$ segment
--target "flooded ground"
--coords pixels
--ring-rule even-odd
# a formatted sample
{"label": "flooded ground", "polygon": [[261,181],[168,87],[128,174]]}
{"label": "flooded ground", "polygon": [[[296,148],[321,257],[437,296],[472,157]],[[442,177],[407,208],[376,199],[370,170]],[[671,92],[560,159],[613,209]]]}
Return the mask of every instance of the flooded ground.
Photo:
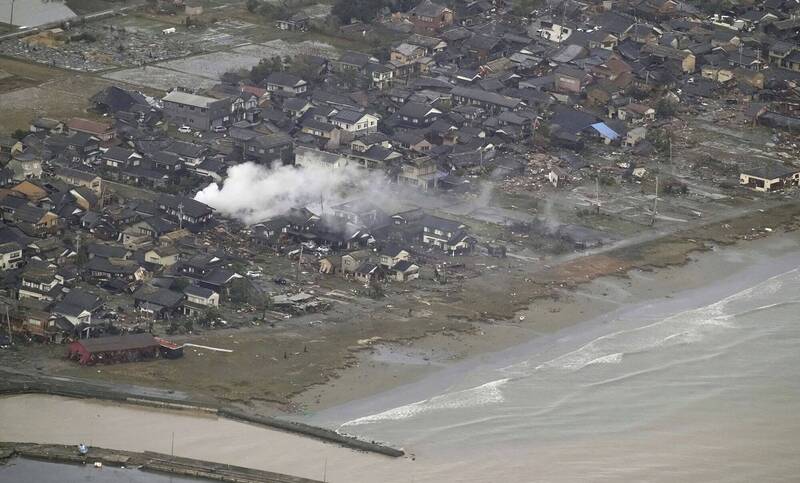
{"label": "flooded ground", "polygon": [[[63,1],[55,0],[19,0],[15,1],[9,0],[0,0],[0,22],[7,23],[18,26],[32,27],[53,22],[57,22],[71,18],[77,15]],[[13,5],[13,19],[12,16],[12,3]]]}
{"label": "flooded ground", "polygon": [[197,483],[204,480],[193,479],[123,468],[116,468],[105,466],[99,469],[92,466],[83,466],[37,461],[20,458],[15,458],[0,467],[0,483],[8,483],[28,481],[38,483],[145,483]]}

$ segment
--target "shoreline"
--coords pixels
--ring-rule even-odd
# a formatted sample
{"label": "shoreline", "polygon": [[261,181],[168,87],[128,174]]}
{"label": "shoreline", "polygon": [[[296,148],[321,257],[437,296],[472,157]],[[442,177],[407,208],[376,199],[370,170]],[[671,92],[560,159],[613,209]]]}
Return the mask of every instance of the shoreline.
{"label": "shoreline", "polygon": [[[612,302],[602,287],[612,281],[627,280],[633,286],[637,278],[648,278],[649,274],[684,266],[698,253],[764,237],[773,238],[785,231],[796,231],[800,204],[794,201],[763,210],[757,210],[674,232],[655,232],[617,244],[533,263],[510,259],[497,259],[495,270],[484,269],[480,275],[427,293],[428,302],[417,295],[414,318],[402,316],[409,303],[390,308],[399,298],[354,307],[354,311],[338,310],[331,323],[310,328],[301,318],[279,331],[222,331],[205,333],[200,339],[213,338],[207,345],[239,344],[237,353],[279,369],[284,362],[264,351],[266,341],[281,341],[293,350],[306,369],[303,375],[272,369],[269,378],[281,377],[290,390],[282,395],[271,384],[257,383],[271,392],[255,394],[246,377],[259,375],[242,371],[235,387],[225,391],[222,381],[190,388],[177,377],[187,371],[204,374],[213,382],[221,370],[227,379],[238,368],[227,365],[223,356],[198,354],[169,365],[140,363],[133,374],[130,366],[116,365],[88,372],[59,361],[46,362],[50,376],[28,369],[41,360],[28,361],[26,365],[7,365],[8,373],[58,382],[73,389],[71,395],[91,398],[93,391],[145,395],[144,399],[166,399],[171,402],[197,401],[199,406],[228,407],[254,416],[274,416],[286,420],[302,420],[304,415],[396,388],[432,373],[441,366],[483,354],[493,353],[613,310],[620,303]],[[305,355],[303,337],[307,338],[311,351]],[[357,342],[349,338],[361,335]]]}
{"label": "shoreline", "polygon": [[[695,289],[716,281],[721,270],[718,266],[713,276],[696,263],[713,256],[724,257],[726,252],[739,249],[757,250],[796,235],[797,215],[791,214],[783,222],[768,229],[753,228],[746,233],[737,233],[731,238],[717,236],[711,231],[705,239],[691,239],[687,233],[685,241],[694,247],[679,255],[671,254],[672,260],[657,264],[651,263],[632,265],[624,271],[615,271],[555,288],[554,294],[535,296],[528,307],[516,311],[513,318],[500,321],[474,323],[473,330],[456,333],[441,332],[412,340],[384,341],[356,354],[357,361],[326,383],[312,386],[292,400],[305,409],[301,418],[308,417],[359,401],[371,399],[432,377],[452,365],[502,352],[612,314],[621,307],[631,304],[640,304],[672,296],[679,292]],[[611,292],[621,280],[631,292],[626,300],[616,300]],[[674,244],[684,236],[672,235],[665,242]],[[660,239],[650,243],[658,247]],[[728,268],[720,264],[722,272]],[[680,272],[691,272],[688,276]]]}
{"label": "shoreline", "polygon": [[[421,481],[442,481],[444,471],[454,478],[467,476],[476,448],[453,446],[434,438],[403,437],[387,432],[386,437],[404,445],[409,453],[406,457],[378,459],[371,455],[311,443],[304,438],[291,438],[292,444],[275,444],[287,436],[212,417],[146,408],[132,409],[94,402],[62,401],[35,396],[18,401],[5,402],[11,424],[6,425],[8,435],[18,440],[36,440],[66,443],[79,438],[88,440],[84,432],[66,427],[58,428],[47,422],[33,425],[13,422],[27,420],[22,414],[40,414],[40,406],[59,407],[67,413],[93,419],[96,412],[106,424],[93,433],[94,444],[139,451],[152,450],[169,453],[169,425],[191,428],[191,435],[178,429],[180,449],[176,446],[176,455],[288,473],[309,464],[322,466],[322,456],[299,447],[323,448],[336,464],[335,468],[328,467],[328,475],[337,475],[341,481],[403,481],[402,475],[414,474]],[[554,342],[559,341],[558,356],[563,354],[565,338],[572,347],[606,332],[605,321],[632,315],[661,318],[666,314],[679,313],[741,291],[745,287],[800,264],[797,249],[800,231],[767,237],[750,243],[716,248],[694,255],[688,264],[651,271],[632,271],[627,278],[599,278],[572,295],[578,301],[565,298],[559,302],[576,307],[568,314],[559,313],[561,317],[579,317],[582,306],[606,307],[605,313],[528,341],[452,363],[432,360],[434,368],[449,367],[419,381],[320,412],[315,415],[329,424],[347,421],[353,416],[362,417],[438,394],[442,389],[455,390],[484,383],[475,379],[532,353],[547,349]],[[153,436],[122,435],[118,428],[133,425],[137,428],[144,424],[149,428],[159,427],[160,434]],[[378,352],[377,357],[384,362],[412,364],[415,358]],[[382,427],[346,426],[347,431],[382,437]],[[551,453],[544,441],[533,441],[532,447]],[[266,447],[277,452],[274,457],[265,458]],[[124,413],[121,421],[117,414],[120,410]],[[657,430],[664,422],[654,425]],[[493,467],[485,471],[501,470]]]}
{"label": "shoreline", "polygon": [[[486,312],[489,323],[472,318],[472,329],[456,332],[455,337],[471,338],[471,342],[456,347],[452,352],[461,353],[459,360],[505,349],[513,345],[520,332],[526,340],[565,328],[609,310],[595,306],[603,297],[594,297],[595,304],[585,304],[576,314],[570,304],[563,302],[587,284],[608,278],[631,279],[631,273],[649,273],[688,265],[696,254],[793,232],[799,228],[800,206],[794,201],[675,231],[645,240],[571,254],[562,263],[557,261],[539,270],[522,270],[521,280],[518,273],[515,282],[501,284],[511,291],[505,313]],[[291,396],[292,404],[303,409],[299,413],[311,413],[375,394],[422,379],[426,371],[420,367],[428,364],[413,364],[410,370],[397,365],[378,367],[368,361],[375,347],[365,347],[356,352],[354,361],[339,370],[325,382],[313,384]],[[433,351],[452,344],[452,338],[444,330],[411,339],[389,339],[381,341],[380,345],[421,347]],[[499,341],[482,344],[473,334],[483,335],[490,330]],[[536,319],[536,324],[524,323]],[[346,389],[338,387],[344,382]],[[373,386],[364,388],[365,383]]]}

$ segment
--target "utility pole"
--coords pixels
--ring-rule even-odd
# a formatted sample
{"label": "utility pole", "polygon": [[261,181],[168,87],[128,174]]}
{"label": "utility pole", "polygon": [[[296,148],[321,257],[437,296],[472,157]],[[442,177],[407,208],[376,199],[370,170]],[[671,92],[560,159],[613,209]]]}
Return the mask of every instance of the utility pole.
{"label": "utility pole", "polygon": [[9,309],[7,304],[5,304],[5,312],[8,331],[9,340],[9,344],[13,346],[13,338],[11,325],[10,320]]}
{"label": "utility pole", "polygon": [[656,181],[655,194],[653,210],[651,221],[651,226],[655,223],[657,214],[658,197],[659,185],[659,178],[657,175],[655,181]]}
{"label": "utility pole", "polygon": [[600,212],[600,207],[601,205],[599,195],[599,177],[598,175],[595,179],[596,183],[596,201],[595,208],[598,215]]}
{"label": "utility pole", "polygon": [[744,46],[741,42],[739,45],[739,67],[742,67],[743,55],[743,46]]}
{"label": "utility pole", "polygon": [[183,210],[184,206],[182,202],[178,204],[179,214],[179,229],[183,230],[182,229],[183,221]]}
{"label": "utility pole", "polygon": [[14,5],[16,0],[11,0],[11,4],[10,17],[9,24],[13,26],[13,25]]}
{"label": "utility pole", "polygon": [[300,283],[300,266],[302,261],[304,246],[301,244],[300,252],[296,268],[296,275],[295,279],[298,284]]}
{"label": "utility pole", "polygon": [[531,138],[530,143],[532,147],[535,146],[535,134],[540,122],[540,117],[538,116],[537,115],[532,124]]}
{"label": "utility pole", "polygon": [[668,152],[670,166],[672,163],[672,136],[670,135],[668,135]]}

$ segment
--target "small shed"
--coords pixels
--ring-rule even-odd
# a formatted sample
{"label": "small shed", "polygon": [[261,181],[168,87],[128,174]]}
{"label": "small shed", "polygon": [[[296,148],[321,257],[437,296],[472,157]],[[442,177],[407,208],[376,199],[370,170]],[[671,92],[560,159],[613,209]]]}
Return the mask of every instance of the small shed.
{"label": "small shed", "polygon": [[781,190],[786,187],[800,184],[800,169],[776,163],[772,163],[754,168],[742,170],[740,174],[740,184],[755,190],[768,192]]}
{"label": "small shed", "polygon": [[82,339],[72,342],[69,346],[67,357],[78,362],[82,365],[92,365],[98,363],[132,362],[155,358],[159,351],[159,343],[151,334],[134,334],[134,335],[102,337],[100,338]]}

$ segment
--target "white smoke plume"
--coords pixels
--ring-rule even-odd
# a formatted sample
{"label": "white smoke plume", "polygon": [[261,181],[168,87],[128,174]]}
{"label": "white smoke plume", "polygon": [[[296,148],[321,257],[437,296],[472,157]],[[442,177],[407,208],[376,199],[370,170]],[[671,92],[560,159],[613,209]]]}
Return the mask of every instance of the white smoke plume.
{"label": "white smoke plume", "polygon": [[325,208],[371,191],[377,192],[386,181],[382,175],[370,174],[365,170],[353,167],[332,168],[313,166],[276,166],[268,168],[248,162],[231,167],[228,171],[228,176],[221,187],[216,183],[211,184],[196,194],[195,199],[210,206],[225,215],[236,218],[246,223],[255,223],[286,213],[289,209],[313,205],[318,209],[320,202],[324,203]]}

